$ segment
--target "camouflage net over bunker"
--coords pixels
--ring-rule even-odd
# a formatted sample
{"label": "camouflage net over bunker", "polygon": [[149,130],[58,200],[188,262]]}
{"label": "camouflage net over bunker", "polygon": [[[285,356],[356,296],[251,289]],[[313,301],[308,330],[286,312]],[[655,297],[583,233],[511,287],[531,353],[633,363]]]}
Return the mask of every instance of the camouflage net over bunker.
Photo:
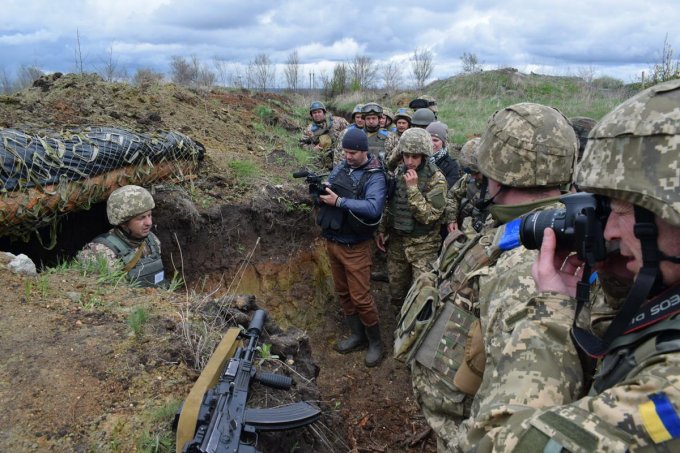
{"label": "camouflage net over bunker", "polygon": [[80,130],[40,135],[33,135],[14,129],[0,129],[0,180],[2,184],[2,193],[0,197],[0,235],[26,240],[37,229],[52,224],[51,244],[47,247],[53,246],[56,236],[56,225],[60,216],[71,211],[89,209],[92,204],[104,201],[112,191],[121,186],[132,184],[143,186],[165,179],[183,180],[194,173],[205,152],[204,146],[177,132],[159,132],[155,134],[140,134],[113,127],[88,127]]}

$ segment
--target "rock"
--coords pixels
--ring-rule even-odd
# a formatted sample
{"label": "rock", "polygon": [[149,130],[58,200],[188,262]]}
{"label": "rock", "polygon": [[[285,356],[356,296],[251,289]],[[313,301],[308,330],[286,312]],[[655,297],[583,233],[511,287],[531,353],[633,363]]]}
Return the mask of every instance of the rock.
{"label": "rock", "polygon": [[9,269],[16,273],[31,276],[37,276],[37,272],[36,267],[32,260],[27,256],[23,254],[16,256],[10,253],[5,252],[5,256],[9,256],[10,262],[6,265]]}

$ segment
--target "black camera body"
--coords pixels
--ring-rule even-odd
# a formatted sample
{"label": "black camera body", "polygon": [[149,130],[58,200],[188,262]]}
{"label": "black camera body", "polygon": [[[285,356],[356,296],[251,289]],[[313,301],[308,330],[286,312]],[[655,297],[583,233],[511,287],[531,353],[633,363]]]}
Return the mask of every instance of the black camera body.
{"label": "black camera body", "polygon": [[575,251],[580,259],[592,265],[597,261],[605,260],[607,252],[605,245],[604,230],[610,211],[608,198],[582,192],[564,195],[560,198],[560,202],[564,204],[566,208],[539,211],[530,213],[521,217],[520,232],[520,242],[528,249],[540,249],[545,228],[550,228],[555,232],[557,240],[557,249],[562,250]]}
{"label": "black camera body", "polygon": [[314,200],[317,200],[319,196],[327,193],[327,185],[322,184],[322,178],[328,176],[328,174],[324,174],[318,175],[314,173],[307,170],[303,170],[292,173],[294,178],[305,178],[306,183],[308,183],[309,192],[312,196]]}

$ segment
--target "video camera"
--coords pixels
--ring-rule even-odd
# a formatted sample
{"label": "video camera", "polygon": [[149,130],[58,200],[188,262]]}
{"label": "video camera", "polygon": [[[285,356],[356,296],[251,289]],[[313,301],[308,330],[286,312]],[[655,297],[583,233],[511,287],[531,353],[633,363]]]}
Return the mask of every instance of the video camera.
{"label": "video camera", "polygon": [[305,180],[309,186],[309,192],[315,200],[321,195],[326,194],[326,190],[327,186],[322,183],[322,178],[328,176],[328,173],[318,175],[314,173],[307,170],[301,170],[293,173],[293,178],[305,178]]}
{"label": "video camera", "polygon": [[605,247],[604,230],[610,211],[609,202],[606,197],[597,196],[589,193],[582,192],[565,195],[560,198],[560,202],[564,204],[565,208],[540,211],[527,214],[521,217],[520,232],[520,242],[528,249],[540,249],[545,228],[550,228],[555,232],[557,241],[557,249],[572,251],[576,251],[578,258],[592,265],[597,261],[605,260],[607,252]]}

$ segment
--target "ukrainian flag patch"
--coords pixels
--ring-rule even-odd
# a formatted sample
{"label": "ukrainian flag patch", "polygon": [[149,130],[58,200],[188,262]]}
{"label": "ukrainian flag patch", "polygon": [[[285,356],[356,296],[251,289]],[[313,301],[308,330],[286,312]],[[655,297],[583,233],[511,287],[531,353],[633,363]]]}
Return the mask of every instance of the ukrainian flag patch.
{"label": "ukrainian flag patch", "polygon": [[647,432],[656,444],[680,437],[680,418],[677,413],[671,402],[665,393],[661,392],[648,396],[650,401],[640,404],[639,409],[643,424]]}

